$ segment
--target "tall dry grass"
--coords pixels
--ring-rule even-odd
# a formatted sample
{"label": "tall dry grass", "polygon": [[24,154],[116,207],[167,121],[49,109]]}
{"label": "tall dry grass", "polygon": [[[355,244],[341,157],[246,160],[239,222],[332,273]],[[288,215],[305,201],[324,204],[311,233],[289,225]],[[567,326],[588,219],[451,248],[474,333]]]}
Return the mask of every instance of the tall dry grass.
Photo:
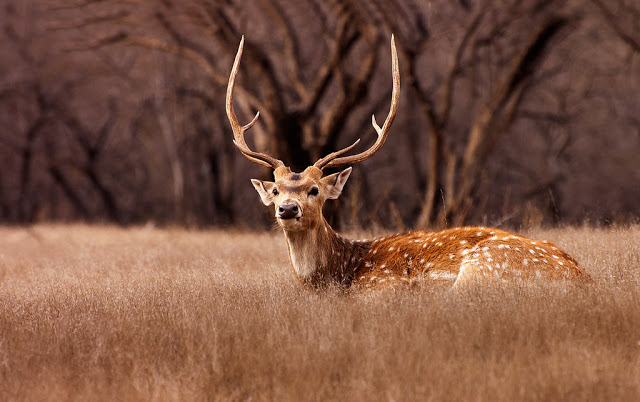
{"label": "tall dry grass", "polygon": [[322,293],[300,289],[290,269],[281,233],[192,232],[183,230],[127,229],[81,226],[37,226],[33,228],[0,228],[0,400],[535,400],[639,400],[640,391],[640,229],[574,229],[539,231],[531,235],[555,240],[575,256],[598,283],[586,289],[544,287],[476,289],[457,293],[427,287],[370,294],[345,294],[333,289]]}

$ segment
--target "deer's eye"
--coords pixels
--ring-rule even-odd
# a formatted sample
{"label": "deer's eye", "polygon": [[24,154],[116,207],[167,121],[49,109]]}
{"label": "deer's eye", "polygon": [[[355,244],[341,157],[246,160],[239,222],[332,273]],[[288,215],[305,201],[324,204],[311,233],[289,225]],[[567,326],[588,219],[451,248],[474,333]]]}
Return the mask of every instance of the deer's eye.
{"label": "deer's eye", "polygon": [[272,191],[273,195],[278,195],[278,191],[275,187]]}
{"label": "deer's eye", "polygon": [[319,191],[317,187],[315,187],[311,189],[308,194],[311,196],[315,196],[318,195]]}

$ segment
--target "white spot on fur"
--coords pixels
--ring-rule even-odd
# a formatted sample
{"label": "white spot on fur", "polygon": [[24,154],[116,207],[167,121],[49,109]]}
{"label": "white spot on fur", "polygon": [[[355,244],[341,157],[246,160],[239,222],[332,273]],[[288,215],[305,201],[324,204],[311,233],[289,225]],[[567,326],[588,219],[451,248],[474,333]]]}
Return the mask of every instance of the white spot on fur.
{"label": "white spot on fur", "polygon": [[457,275],[452,273],[446,272],[430,272],[428,276],[432,279],[441,280],[451,280],[456,279]]}

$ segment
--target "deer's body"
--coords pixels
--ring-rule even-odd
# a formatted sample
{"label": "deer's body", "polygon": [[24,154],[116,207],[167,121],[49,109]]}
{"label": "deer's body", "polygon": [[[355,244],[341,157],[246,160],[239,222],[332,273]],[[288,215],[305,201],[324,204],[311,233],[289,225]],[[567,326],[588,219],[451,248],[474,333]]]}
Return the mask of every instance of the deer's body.
{"label": "deer's body", "polygon": [[233,89],[243,46],[241,42],[232,70],[227,91],[226,110],[234,132],[234,143],[246,157],[255,162],[273,168],[275,182],[251,180],[265,205],[275,205],[275,217],[284,232],[292,265],[296,274],[303,282],[316,287],[331,284],[361,288],[372,288],[427,281],[452,284],[457,287],[489,280],[524,282],[535,280],[561,280],[581,282],[591,281],[588,274],[580,268],[574,259],[550,242],[527,239],[501,230],[481,227],[466,227],[434,232],[416,232],[370,240],[348,240],[335,233],[322,216],[322,208],[326,200],[339,197],[352,169],[349,167],[340,172],[325,176],[323,168],[353,165],[369,158],[383,146],[396,112],[399,98],[399,71],[396,50],[392,39],[391,46],[392,54],[393,86],[391,108],[383,126],[379,127],[373,117],[372,123],[379,136],[372,148],[355,155],[343,156],[358,143],[328,155],[300,173],[294,173],[281,161],[262,153],[251,151],[244,140],[244,132],[256,122],[258,115],[247,125],[241,127],[233,110]]}
{"label": "deer's body", "polygon": [[285,232],[293,268],[297,276],[304,282],[316,287],[328,284],[337,284],[359,288],[377,288],[398,285],[412,285],[416,283],[428,283],[461,286],[473,282],[499,281],[522,282],[533,280],[551,280],[589,282],[589,276],[581,269],[573,258],[550,242],[532,240],[501,230],[482,227],[465,227],[433,232],[418,231],[369,240],[351,240],[338,235],[327,225],[311,238],[296,238]]}

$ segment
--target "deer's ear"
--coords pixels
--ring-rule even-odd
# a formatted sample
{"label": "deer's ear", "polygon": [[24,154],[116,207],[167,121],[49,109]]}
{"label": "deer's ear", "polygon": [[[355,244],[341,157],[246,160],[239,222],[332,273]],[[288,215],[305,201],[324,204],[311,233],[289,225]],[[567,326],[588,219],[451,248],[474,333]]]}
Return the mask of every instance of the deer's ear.
{"label": "deer's ear", "polygon": [[277,192],[273,193],[276,187],[274,182],[265,181],[261,181],[256,179],[252,179],[251,181],[254,187],[258,193],[264,205],[268,206],[272,204],[277,193]]}
{"label": "deer's ear", "polygon": [[349,167],[341,172],[330,175],[322,178],[322,183],[325,188],[327,192],[327,199],[337,199],[341,194],[344,186],[351,173],[352,169],[353,168]]}

